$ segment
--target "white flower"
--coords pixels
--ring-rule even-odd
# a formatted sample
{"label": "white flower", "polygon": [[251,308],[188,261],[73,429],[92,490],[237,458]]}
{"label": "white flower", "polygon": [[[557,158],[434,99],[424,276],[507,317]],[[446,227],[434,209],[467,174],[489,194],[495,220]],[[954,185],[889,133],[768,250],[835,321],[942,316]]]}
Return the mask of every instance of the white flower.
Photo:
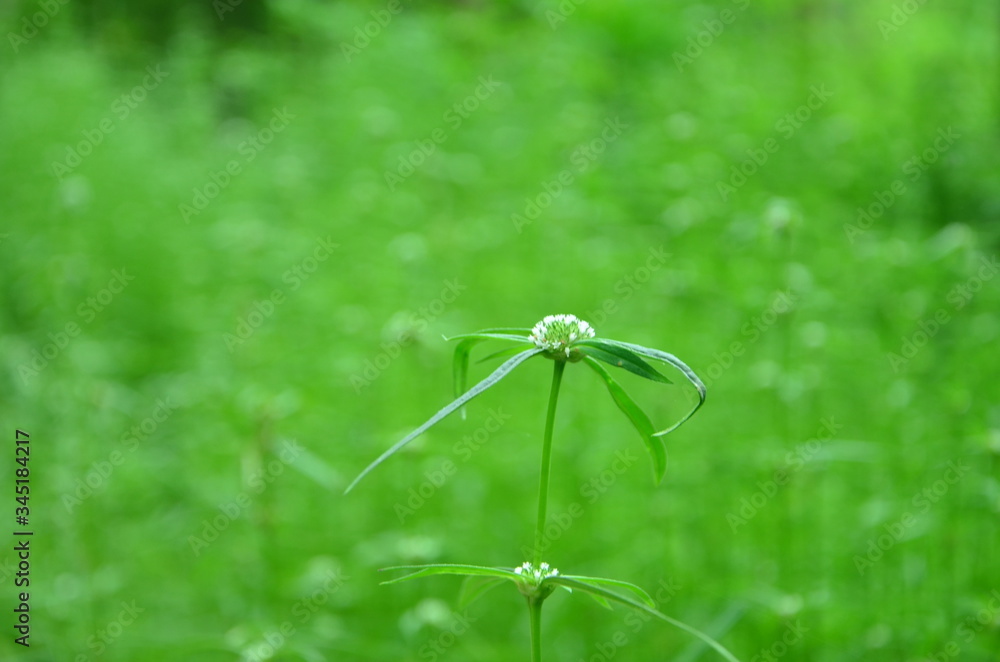
{"label": "white flower", "polygon": [[529,337],[537,347],[553,352],[565,352],[566,357],[570,356],[570,344],[576,341],[595,337],[595,332],[589,323],[569,314],[547,316],[533,327]]}
{"label": "white flower", "polygon": [[525,578],[527,582],[535,586],[539,586],[544,579],[555,577],[559,575],[558,569],[552,568],[547,562],[542,562],[536,570],[531,562],[525,562],[524,564],[514,569],[515,574]]}

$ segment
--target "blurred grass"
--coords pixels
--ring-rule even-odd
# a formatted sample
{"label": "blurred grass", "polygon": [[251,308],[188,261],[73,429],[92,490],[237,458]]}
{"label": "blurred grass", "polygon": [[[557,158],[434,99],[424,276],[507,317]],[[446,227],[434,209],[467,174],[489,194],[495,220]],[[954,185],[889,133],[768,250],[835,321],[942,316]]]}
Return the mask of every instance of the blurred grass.
{"label": "blurred grass", "polygon": [[[972,2],[924,6],[885,40],[877,27],[894,5],[773,1],[752,4],[681,72],[672,57],[727,5],[585,4],[551,30],[542,5],[407,7],[348,63],[340,47],[384,5],[296,3],[275,7],[267,37],[222,40],[194,19],[158,49],[110,32],[91,39],[73,27],[73,4],[5,61],[0,108],[5,147],[0,153],[2,420],[33,434],[33,647],[26,652],[4,638],[1,655],[27,660],[233,660],[288,621],[295,626],[276,659],[429,659],[459,585],[447,579],[380,588],[376,568],[410,561],[518,564],[531,535],[547,365],[532,362],[470,406],[468,421],[449,420],[342,498],[341,489],[368,461],[443,404],[451,392],[448,335],[493,326],[529,326],[546,314],[569,311],[592,319],[600,334],[668,349],[711,378],[708,406],[668,440],[668,477],[654,489],[638,440],[595,379],[570,369],[557,423],[551,513],[585,508],[545,556],[562,570],[628,579],[653,590],[669,578],[680,587],[664,610],[714,634],[745,661],[772,645],[797,620],[808,630],[789,660],[919,660],[958,642],[963,660],[993,660],[1000,647],[996,616],[967,642],[959,626],[986,606],[1000,579],[996,571],[1000,421],[996,386],[999,290],[992,274],[960,310],[948,295],[998,254],[996,7]],[[622,659],[704,659],[681,634],[649,624],[634,633],[624,614],[557,596],[545,613],[551,660],[601,659],[599,645],[625,631]],[[528,633],[519,598],[499,591],[469,609],[476,621],[441,658],[522,660]],[[862,576],[853,561],[943,475],[949,461],[962,461],[970,471]],[[735,533],[726,518],[831,417],[844,427]],[[394,508],[450,457],[458,473],[401,524]],[[448,137],[413,175],[389,192],[384,175],[442,126]],[[716,184],[772,136],[781,148],[724,201]],[[234,158],[243,170],[188,224],[178,209]],[[567,168],[576,179],[520,234],[510,219]],[[51,165],[109,116],[115,126],[71,174],[57,179]],[[662,424],[685,409],[687,394],[626,382]],[[196,557],[189,540],[243,492],[253,503]],[[467,463],[452,446],[480,426],[496,406],[513,416]],[[951,319],[897,372],[887,359],[942,307]],[[899,178],[907,191],[852,242],[843,228]],[[834,94],[787,140],[775,126],[822,84]],[[64,498],[117,448],[125,458],[83,503],[68,509]],[[961,137],[914,181],[902,168],[949,126]],[[580,488],[610,467],[618,449],[640,458],[592,504]],[[122,120],[112,104],[158,65],[170,75]],[[481,75],[504,83],[455,129],[444,114],[474,91]],[[571,157],[615,118],[628,126],[582,173]],[[286,299],[232,352],[225,339],[277,288]],[[239,144],[267,125],[277,108],[295,116],[249,163]],[[21,369],[71,321],[82,331],[32,378]],[[107,286],[116,268],[135,276],[89,323],[78,307]],[[288,438],[308,449],[256,494],[254,485]],[[799,301],[757,336],[744,330],[787,288]],[[132,600],[145,611],[97,656],[97,638]],[[160,400],[177,407],[130,451],[123,436],[153,414]],[[365,388],[354,388],[369,362],[403,339],[399,355]],[[325,237],[339,246],[306,278],[289,278]],[[315,592],[338,567],[348,579],[330,595]],[[670,257],[641,284],[650,248]],[[4,557],[4,610],[13,609],[9,550]],[[437,299],[452,280],[465,289],[438,313]],[[298,608],[314,594],[324,599],[302,622]],[[33,6],[5,18],[14,31]],[[726,364],[734,341],[745,351]],[[611,299],[615,314],[595,314]]]}

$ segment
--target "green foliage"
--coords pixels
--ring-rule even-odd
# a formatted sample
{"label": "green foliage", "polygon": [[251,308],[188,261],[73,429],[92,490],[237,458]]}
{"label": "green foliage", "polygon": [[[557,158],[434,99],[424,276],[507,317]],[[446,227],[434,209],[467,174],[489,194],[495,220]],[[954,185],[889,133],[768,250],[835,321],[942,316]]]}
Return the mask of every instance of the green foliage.
{"label": "green foliage", "polygon": [[671,383],[668,379],[658,372],[635,353],[618,344],[601,340],[590,340],[581,343],[580,351],[585,355],[626,370],[646,379],[663,383]]}
{"label": "green foliage", "polygon": [[649,418],[646,414],[614,379],[609,372],[594,360],[588,357],[584,360],[604,380],[613,399],[620,409],[626,415],[641,437],[653,461],[654,478],[657,482],[661,481],[666,469],[666,452],[662,442],[656,438],[654,428]]}
{"label": "green foliage", "polygon": [[360,473],[345,490],[345,494],[351,491],[361,479],[376,467],[433,426],[463,406],[475,397],[496,384],[515,368],[526,360],[541,353],[541,349],[529,349],[520,353],[506,361],[485,379],[444,407],[424,423],[386,451]]}
{"label": "green foliage", "polygon": [[[623,577],[649,589],[660,610],[697,625],[745,659],[773,645],[797,621],[809,630],[782,659],[891,661],[938,656],[955,640],[963,662],[994,662],[993,630],[974,628],[996,585],[997,351],[1000,283],[987,266],[998,253],[997,5],[973,0],[924,4],[897,29],[882,33],[899,0],[854,3],[778,0],[752,3],[682,72],[673,61],[728,4],[581,3],[565,22],[548,23],[557,3],[410,3],[349,63],[342,50],[385,4],[295,2],[237,6],[220,21],[209,3],[118,4],[97,10],[70,1],[16,52],[9,41],[42,6],[20,1],[4,11],[0,170],[0,419],[37,437],[31,651],[0,639],[1,659],[235,662],[256,653],[285,622],[295,626],[272,660],[417,660],[451,630],[456,588],[445,581],[378,587],[378,567],[473,559],[502,566],[532,541],[533,486],[546,362],[529,361],[456,416],[443,420],[343,499],[353,474],[443,404],[453,383],[443,336],[566,310],[591,321],[600,335],[668,349],[685,359],[713,393],[711,406],[668,437],[670,462],[655,490],[626,418],[612,412],[605,380],[568,368],[553,449],[548,561],[575,572]],[[629,639],[615,659],[701,658],[684,634],[566,597],[560,589],[546,608],[546,631],[562,633],[560,656],[588,660],[620,632]],[[516,594],[500,589],[467,607],[471,625],[439,659],[521,660],[527,638]],[[697,403],[686,384],[660,385],[600,362],[657,426],[681,419]],[[717,187],[771,137],[780,148],[724,201]],[[442,126],[449,134],[393,192],[384,178]],[[239,147],[284,108],[296,117],[248,162]],[[179,212],[232,161],[242,169],[196,216]],[[0,607],[13,614],[13,544],[0,551]],[[118,105],[158,63],[170,75],[133,108]],[[110,644],[97,639],[132,600],[146,610]],[[464,118],[453,110],[490,74],[501,85]],[[103,137],[69,175],[52,172],[87,135]],[[824,83],[833,96],[801,123],[794,115]],[[109,304],[99,301],[117,269],[135,277]],[[217,520],[227,526],[196,556],[190,544]],[[519,232],[510,216],[552,198]],[[0,487],[10,487],[14,456],[0,452]],[[923,155],[949,126],[958,137],[944,150]],[[324,260],[317,239],[339,245]],[[656,358],[638,355],[676,382]]]}
{"label": "green foliage", "polygon": [[[566,363],[584,360],[605,380],[612,397],[640,433],[653,459],[655,479],[659,482],[665,470],[665,451],[658,437],[666,433],[655,433],[648,417],[597,361],[602,361],[654,382],[669,383],[667,379],[641,358],[637,352],[663,360],[680,369],[698,389],[700,407],[705,397],[705,387],[691,369],[673,355],[654,349],[597,338],[590,324],[572,315],[548,315],[524,336],[518,329],[489,329],[475,333],[456,336],[460,341],[454,357],[457,398],[373,462],[347,487],[347,493],[369,472],[408,443],[479,394],[497,383],[527,359],[540,354],[556,361],[543,440],[534,564],[541,568],[533,581],[531,561],[515,570],[468,565],[436,564],[417,566],[398,566],[389,569],[415,569],[413,573],[384,584],[430,575],[449,574],[512,580],[527,598],[530,617],[533,662],[541,662],[542,656],[540,620],[542,603],[552,592],[546,585],[548,564],[541,561],[541,545],[547,525],[547,503],[553,426],[560,385]],[[473,388],[463,393],[467,375],[470,350],[475,344],[489,340],[507,340],[523,345],[527,340],[537,347],[521,351]],[[607,607],[608,593],[600,587],[612,586],[632,592],[645,602],[645,608],[668,622],[677,622],[655,611],[655,602],[640,589],[631,584],[616,580],[573,576],[568,578],[567,588],[577,587],[591,594],[598,602]],[[459,601],[465,602],[482,594],[493,585],[489,583],[463,589]],[[732,660],[733,656],[714,640],[686,625],[686,630],[695,634]],[[616,596],[620,602],[633,603]],[[551,572],[551,579],[559,575]]]}
{"label": "green foliage", "polygon": [[[605,381],[612,397],[640,433],[653,460],[655,481],[660,482],[666,467],[665,451],[659,438],[680,426],[704,403],[706,392],[704,385],[694,372],[675,356],[662,351],[606,339],[585,339],[569,343],[566,349],[566,357],[577,350],[582,357]],[[543,348],[524,349],[525,343],[531,341],[526,329],[509,328],[505,329],[487,329],[474,333],[455,336],[451,340],[460,340],[454,355],[454,375],[457,397],[424,423],[403,438],[366,467],[345,490],[346,495],[372,470],[453,412],[464,408],[465,404],[510,374],[513,369],[531,357],[546,353]],[[597,359],[652,381],[670,383],[668,379],[643,360],[636,352],[664,361],[680,370],[698,390],[699,402],[692,411],[679,422],[661,432],[654,432],[648,417],[611,376],[590,358]],[[485,379],[465,392],[470,352],[476,344],[490,340],[505,340],[519,343],[518,354],[506,361]],[[505,351],[493,353],[490,357],[506,355]],[[556,354],[556,360],[567,360],[560,354]]]}

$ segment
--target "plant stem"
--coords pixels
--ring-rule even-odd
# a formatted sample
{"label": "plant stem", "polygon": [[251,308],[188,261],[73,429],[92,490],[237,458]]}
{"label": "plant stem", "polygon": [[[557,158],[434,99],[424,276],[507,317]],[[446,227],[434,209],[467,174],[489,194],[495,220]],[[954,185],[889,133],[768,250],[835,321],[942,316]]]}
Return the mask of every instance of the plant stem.
{"label": "plant stem", "polygon": [[553,427],[559,389],[566,361],[555,360],[544,434],[539,485],[538,510],[536,526],[533,563],[537,569],[541,563],[542,547],[546,519],[547,497],[550,468],[551,450]]}
{"label": "plant stem", "polygon": [[541,617],[542,601],[528,597],[528,601],[530,624],[532,650],[531,657],[531,662],[541,662]]}

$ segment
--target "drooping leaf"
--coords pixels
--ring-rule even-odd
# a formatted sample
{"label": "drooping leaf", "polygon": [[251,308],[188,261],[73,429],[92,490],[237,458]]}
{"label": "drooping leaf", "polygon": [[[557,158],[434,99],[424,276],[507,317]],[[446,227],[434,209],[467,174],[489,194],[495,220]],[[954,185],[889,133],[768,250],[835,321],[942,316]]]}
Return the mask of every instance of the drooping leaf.
{"label": "drooping leaf", "polygon": [[712,637],[683,622],[668,616],[648,605],[594,583],[581,581],[570,576],[556,576],[545,581],[559,585],[567,586],[576,590],[598,595],[609,601],[617,602],[648,614],[688,633],[699,639],[712,648],[724,658],[730,662],[741,662],[736,657]]}
{"label": "drooping leaf", "polygon": [[509,359],[486,378],[472,388],[440,410],[424,423],[389,449],[362,471],[346,489],[345,494],[350,492],[367,474],[410,442],[431,427],[469,401],[497,383],[524,361],[542,352],[541,348],[534,348],[525,351]]}
{"label": "drooping leaf", "polygon": [[573,575],[561,575],[562,577],[581,582],[589,585],[602,587],[603,586],[616,588],[625,590],[631,593],[648,606],[652,608],[656,608],[656,603],[646,591],[639,587],[631,583],[613,579]]}
{"label": "drooping leaf", "polygon": [[670,364],[684,375],[698,391],[699,401],[689,413],[671,427],[655,433],[655,436],[663,436],[678,428],[694,415],[699,408],[704,404],[707,394],[706,387],[693,370],[677,357],[669,353],[656,349],[619,341],[606,341],[631,350],[638,354]]}
{"label": "drooping leaf", "polygon": [[413,565],[395,566],[382,569],[382,571],[409,570],[415,570],[415,572],[380,583],[384,585],[392,584],[422,577],[438,575],[451,575],[485,577],[490,577],[515,581],[519,581],[522,578],[511,569],[461,564],[429,564],[425,565]]}
{"label": "drooping leaf", "polygon": [[585,357],[584,361],[603,379],[613,399],[619,408],[628,418],[641,437],[652,459],[655,483],[659,483],[662,479],[666,469],[666,453],[662,440],[654,435],[655,429],[648,416],[644,412],[614,379],[610,373],[593,358]]}
{"label": "drooping leaf", "polygon": [[635,353],[610,341],[599,339],[591,339],[577,342],[575,346],[583,353],[598,359],[616,367],[620,367],[641,377],[661,383],[672,383],[668,379]]}
{"label": "drooping leaf", "polygon": [[[454,385],[456,398],[465,392],[468,371],[469,355],[475,345],[488,340],[510,340],[523,343],[530,342],[528,335],[531,330],[519,328],[496,328],[483,330],[470,334],[461,334],[445,340],[461,340],[455,350],[453,364]],[[464,406],[460,413],[463,420],[465,420],[465,411]]]}
{"label": "drooping leaf", "polygon": [[[613,608],[611,604],[607,600],[601,596],[591,592],[585,592],[585,594],[599,604],[599,605],[608,610],[612,610]],[[563,585],[561,588],[568,592],[572,594],[573,590],[571,587]]]}

